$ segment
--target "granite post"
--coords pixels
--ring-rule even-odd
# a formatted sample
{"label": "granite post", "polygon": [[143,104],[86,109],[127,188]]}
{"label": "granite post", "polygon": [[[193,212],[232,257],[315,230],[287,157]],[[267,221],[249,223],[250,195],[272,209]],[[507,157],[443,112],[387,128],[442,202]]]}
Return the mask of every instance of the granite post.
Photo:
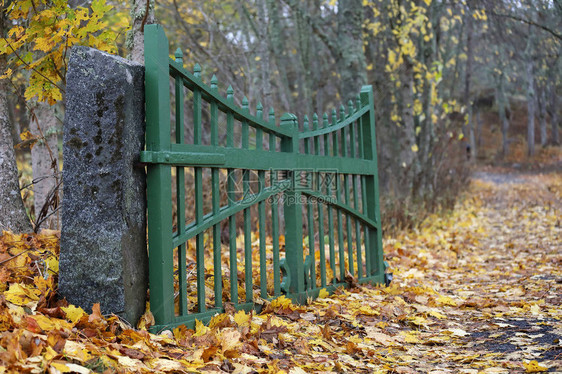
{"label": "granite post", "polygon": [[74,47],[71,52],[67,77],[65,118],[63,132],[63,185],[62,224],[59,279],[59,293],[71,303],[90,311],[93,303],[100,303],[102,314],[115,313],[134,325],[144,311],[148,279],[148,256],[146,242],[146,223],[145,174],[143,169],[135,166],[138,162],[140,152],[144,146],[144,66],[88,47]]}

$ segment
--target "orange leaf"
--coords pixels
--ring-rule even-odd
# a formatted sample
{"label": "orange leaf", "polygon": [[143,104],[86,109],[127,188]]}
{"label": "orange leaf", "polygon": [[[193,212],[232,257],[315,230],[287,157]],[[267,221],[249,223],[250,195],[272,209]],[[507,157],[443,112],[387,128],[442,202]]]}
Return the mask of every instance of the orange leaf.
{"label": "orange leaf", "polygon": [[103,318],[101,314],[100,305],[99,303],[95,303],[92,307],[92,314],[89,316],[88,321],[88,322],[92,322],[100,320]]}

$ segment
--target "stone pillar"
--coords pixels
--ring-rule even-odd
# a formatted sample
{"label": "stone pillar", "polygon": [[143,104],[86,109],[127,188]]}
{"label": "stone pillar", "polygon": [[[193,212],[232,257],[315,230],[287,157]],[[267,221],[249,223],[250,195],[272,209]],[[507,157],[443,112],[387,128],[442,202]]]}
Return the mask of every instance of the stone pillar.
{"label": "stone pillar", "polygon": [[102,313],[115,313],[134,325],[144,311],[148,278],[148,256],[146,242],[146,224],[145,173],[141,168],[135,167],[144,144],[144,66],[88,47],[74,47],[71,52],[67,77],[65,118],[63,132],[63,194],[59,284],[59,293],[71,303],[90,311],[94,303],[100,303]]}

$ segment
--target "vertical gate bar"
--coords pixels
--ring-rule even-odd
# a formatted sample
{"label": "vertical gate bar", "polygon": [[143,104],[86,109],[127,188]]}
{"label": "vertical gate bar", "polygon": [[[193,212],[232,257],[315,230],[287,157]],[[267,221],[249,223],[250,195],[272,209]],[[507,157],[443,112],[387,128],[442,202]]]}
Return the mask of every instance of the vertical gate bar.
{"label": "vertical gate bar", "polygon": [[[310,154],[310,138],[308,137],[303,139],[304,141],[304,153],[306,154]],[[308,132],[309,130],[309,120],[307,115],[304,115],[303,124],[303,130],[304,132]]]}
{"label": "vertical gate bar", "polygon": [[[329,140],[329,136],[328,134],[324,134],[324,140],[323,138],[324,148],[324,156],[328,156],[332,153],[330,153]],[[329,127],[328,126],[328,115],[329,114],[325,113],[323,115],[323,128]]]}
{"label": "vertical gate bar", "polygon": [[[186,248],[186,243],[182,243],[178,248],[178,270],[179,274],[178,278],[179,286],[180,309],[179,311],[180,315],[187,315],[188,311],[187,300],[187,289]],[[175,130],[176,136],[176,143],[180,144],[184,143],[184,88],[182,78],[176,76],[175,83],[175,118],[176,126]],[[185,178],[184,167],[178,166],[176,170],[177,211],[177,225],[178,235],[182,235],[185,231]],[[179,47],[175,53],[175,61],[181,64],[183,60],[183,53]]]}
{"label": "vertical gate bar", "polygon": [[[247,120],[243,120],[242,123],[242,128],[241,132],[242,142],[241,146],[244,150],[249,148],[249,126]],[[248,104],[248,100],[245,96],[242,101],[242,107],[243,111],[247,112],[249,111]]]}
{"label": "vertical gate bar", "polygon": [[[345,277],[345,260],[343,234],[343,225],[341,213],[339,209],[335,209],[336,211],[337,228],[338,238],[338,247],[339,259],[340,281],[343,281]],[[337,202],[341,204],[341,182],[339,172],[335,176],[336,180],[335,193]],[[337,131],[333,131],[333,135],[334,157],[340,157],[338,150]],[[336,109],[332,109],[332,127],[337,125]],[[343,135],[344,134],[340,133],[341,141],[343,144]]]}
{"label": "vertical gate bar", "polygon": [[[351,218],[349,214],[346,214],[346,224],[348,253],[349,269],[352,276],[355,276],[354,266],[353,247],[353,243],[351,222]],[[344,186],[345,204],[349,207],[351,207],[350,194],[349,174],[344,174]]]}
{"label": "vertical gate bar", "polygon": [[[290,277],[289,294],[294,297],[300,302],[304,302],[306,298],[304,294],[304,272],[303,249],[302,220],[302,204],[300,203],[301,193],[295,186],[295,170],[288,170],[287,173],[293,180],[293,187],[285,192],[284,212],[285,220],[285,236],[286,262],[290,270]],[[298,154],[299,149],[298,128],[296,116],[286,113],[281,118],[281,126],[291,132],[293,136],[282,138],[281,148],[282,152]]]}
{"label": "vertical gate bar", "polygon": [[[273,244],[273,270],[274,292],[274,296],[278,296],[281,294],[280,285],[280,265],[279,242],[279,230],[278,205],[278,200],[274,199],[271,204],[272,214],[272,236]],[[277,186],[277,171],[273,171],[270,176],[271,186]]]}
{"label": "vertical gate bar", "polygon": [[[253,302],[252,269],[252,259],[251,236],[251,213],[250,208],[246,208],[243,212],[244,221],[243,226],[244,237],[245,271],[245,282],[246,302]],[[250,193],[250,173],[248,169],[242,171],[243,193],[243,199],[249,198]],[[247,120],[242,120],[242,149],[249,149],[249,125]],[[248,100],[245,96],[242,101],[242,108],[247,114],[249,111],[248,104]]]}
{"label": "vertical gate bar", "polygon": [[[350,237],[351,231],[350,224],[351,222],[349,214],[345,214],[346,242],[347,246],[348,258],[348,266],[350,274],[354,277],[354,266],[353,255],[352,240]],[[340,135],[341,137],[341,149],[342,157],[348,157],[348,147],[349,129],[349,125],[341,129]],[[343,178],[343,191],[340,189],[339,193],[343,192],[344,198],[345,203],[348,207],[350,205],[349,196],[349,184],[348,175],[344,173]],[[346,117],[345,106],[342,104],[340,107],[340,121],[344,121]],[[342,228],[343,231],[343,225]]]}
{"label": "vertical gate bar", "polygon": [[[215,224],[213,227],[213,259],[215,306],[218,308],[222,308],[222,279],[221,250],[221,235],[220,224]],[[213,215],[218,215],[220,207],[219,168],[212,168],[212,207]]]}
{"label": "vertical gate bar", "polygon": [[[265,299],[267,296],[267,278],[266,245],[266,232],[265,201],[259,201],[258,206],[259,246],[260,262],[260,296]],[[259,127],[256,131],[256,147],[259,151],[263,149],[263,131]],[[262,170],[258,170],[258,175],[259,193],[265,190],[265,172]],[[257,106],[257,110],[256,117],[261,120],[263,120],[263,107],[260,101]]]}
{"label": "vertical gate bar", "polygon": [[[276,150],[276,137],[273,133],[269,133],[269,151],[271,151],[275,152]],[[273,126],[275,125],[275,113],[273,108],[270,108],[269,114],[268,117],[269,124]]]}
{"label": "vertical gate bar", "polygon": [[[357,233],[363,231],[364,238],[363,242],[363,246],[365,255],[365,268],[366,276],[370,276],[371,274],[370,258],[368,241],[367,226],[361,223]],[[364,147],[364,137],[363,124],[363,119],[359,118],[357,122],[358,128],[358,138],[359,156],[362,160],[365,158]],[[366,205],[365,182],[365,176],[360,174],[359,178],[359,182],[361,189],[361,212],[365,215],[367,214]],[[358,111],[363,107],[361,100],[361,96],[358,94],[356,97],[356,105]],[[356,209],[360,209],[357,206]],[[363,230],[360,230],[362,226]]]}
{"label": "vertical gate bar", "polygon": [[[266,228],[265,205],[265,201],[260,201],[258,205],[259,240],[260,260],[260,294],[263,299],[267,298],[267,279],[266,236]],[[259,184],[259,188],[260,192],[264,190],[265,186],[265,178],[264,171],[259,170],[258,174]]]}
{"label": "vertical gate bar", "polygon": [[[256,128],[256,149],[258,150],[262,150],[263,148],[263,130],[260,128]],[[257,110],[256,117],[260,119],[261,121],[263,118],[263,105],[259,101],[256,108]]]}
{"label": "vertical gate bar", "polygon": [[[226,139],[226,143],[227,147],[234,147],[234,118],[232,112],[228,111],[230,112],[227,112],[227,120]],[[227,94],[227,101],[231,104],[233,104],[234,100],[233,94],[234,94],[232,86],[229,86],[226,92]]]}
{"label": "vertical gate bar", "polygon": [[[363,277],[363,267],[362,254],[361,237],[360,222],[356,219],[354,219],[355,231],[356,243],[357,259],[358,277],[359,279]],[[352,175],[353,193],[354,207],[355,211],[359,211],[358,191],[357,190],[358,186],[357,181],[358,175]]]}
{"label": "vertical gate bar", "polygon": [[[193,90],[193,103],[194,109],[193,113],[194,135],[194,144],[198,145],[201,144],[202,140],[201,102],[201,92],[199,88],[195,87]],[[201,75],[201,66],[197,63],[194,67],[194,77],[199,80]]]}
{"label": "vertical gate bar", "polygon": [[[237,268],[236,226],[236,218],[234,214],[229,217],[229,231],[230,283],[230,297],[231,301],[234,305],[238,305],[238,291]],[[231,206],[236,202],[235,183],[235,179],[236,177],[234,169],[227,169],[227,193],[228,205]],[[234,118],[232,112],[228,111],[227,114],[227,131],[226,135],[227,139],[227,147],[234,148],[233,132]],[[227,90],[227,100],[231,105],[233,102],[233,91],[232,86],[229,86]]]}
{"label": "vertical gate bar", "polygon": [[[347,214],[345,214],[347,247],[349,268],[349,272],[353,277],[355,274],[354,269],[353,246],[351,234],[351,217]],[[348,142],[350,142],[349,137],[349,130],[350,124],[342,129],[342,140],[341,144],[342,148],[342,157],[348,157]],[[348,174],[343,174],[343,183],[344,185],[343,190],[345,202],[346,206],[350,206],[349,182],[349,178]],[[346,117],[345,110],[345,106],[342,104],[340,108],[340,121],[344,121]],[[353,113],[349,111],[349,116]]]}
{"label": "vertical gate bar", "polygon": [[[232,214],[229,218],[229,246],[230,268],[230,276],[231,302],[235,305],[239,303],[238,298],[238,281],[237,274],[238,274],[237,263],[236,228],[236,216]],[[236,177],[234,169],[228,169],[227,174],[227,189],[228,205],[233,206],[236,200],[235,187],[235,179]]]}
{"label": "vertical gate bar", "polygon": [[[364,157],[363,136],[363,134],[362,117],[357,120],[358,130],[358,140],[359,156],[362,160]],[[360,95],[356,95],[356,106],[358,112],[362,107]]]}
{"label": "vertical gate bar", "polygon": [[[364,224],[363,226],[364,236],[365,257],[366,269],[366,276],[368,277],[372,275],[372,256],[370,244],[370,230],[368,226]],[[361,177],[361,183],[363,212],[362,213],[367,216],[367,209],[366,204],[367,204],[366,181],[367,176],[363,175]]]}
{"label": "vertical gate bar", "polygon": [[[222,308],[223,304],[222,295],[222,279],[221,250],[221,235],[220,224],[215,224],[213,227],[213,253],[214,285],[214,290],[215,308]],[[211,168],[212,202],[212,209],[213,215],[217,215],[219,213],[220,205],[220,191],[219,168]],[[211,125],[211,146],[218,147],[218,108],[217,103],[212,99],[210,103]],[[218,80],[214,74],[211,80],[211,89],[216,92],[218,92],[217,82]]]}
{"label": "vertical gate bar", "polygon": [[376,230],[369,230],[369,237],[372,265],[371,270],[374,271],[380,283],[384,283],[384,266],[382,250],[382,236],[380,218],[379,189],[378,182],[377,157],[376,148],[375,125],[374,102],[372,86],[362,86],[361,95],[362,102],[369,105],[369,112],[364,115],[362,120],[364,132],[364,146],[365,158],[373,161],[373,174],[366,178],[367,210],[367,216],[371,219],[376,222]]}
{"label": "vertical gate bar", "polygon": [[[325,252],[324,229],[324,225],[323,206],[321,202],[317,202],[318,217],[319,233],[319,242],[320,260],[321,282],[321,287],[325,288],[327,284],[326,277],[326,257]],[[316,182],[316,189],[320,192],[322,192],[322,182],[324,181],[319,170],[315,170]],[[317,136],[314,141],[315,143],[315,156],[320,154],[319,140],[319,136]],[[313,121],[313,130],[318,130],[318,115],[314,112]]]}
{"label": "vertical gate bar", "polygon": [[[346,126],[340,130],[341,142],[341,153],[342,157],[347,157],[347,152],[348,126]],[[344,122],[345,118],[345,108],[342,104],[340,107],[340,121]]]}
{"label": "vertical gate bar", "polygon": [[[174,314],[173,260],[172,235],[172,220],[171,169],[168,165],[158,164],[147,165],[147,195],[149,251],[150,255],[149,268],[150,297],[151,311],[154,316],[156,324],[163,324],[173,320]],[[145,50],[145,87],[146,101],[152,103],[146,107],[146,150],[151,151],[167,150],[170,146],[170,130],[169,43],[162,27],[154,24],[146,26],[144,42]]]}
{"label": "vertical gate bar", "polygon": [[[332,143],[333,153],[333,157],[339,157],[337,131],[333,131],[332,134]],[[337,123],[336,114],[336,110],[335,107],[332,111],[331,115],[332,119],[332,124],[334,127]]]}
{"label": "vertical gate bar", "polygon": [[[350,155],[348,155],[352,158],[356,158],[356,146],[355,141],[356,143],[355,134],[355,126],[356,124],[354,120],[349,126],[350,136],[349,140],[350,144]],[[349,99],[348,106],[348,112],[350,116],[355,112],[353,105],[353,101]]]}
{"label": "vertical gate bar", "polygon": [[[343,281],[345,278],[345,253],[343,231],[343,226],[342,215],[338,208],[336,211],[337,222],[338,238],[338,247],[340,266],[339,265],[340,271],[340,281]],[[341,180],[340,175],[336,175],[336,198],[338,203],[342,204],[341,197]]]}
{"label": "vertical gate bar", "polygon": [[[271,226],[272,224],[273,267],[274,296],[278,296],[281,294],[280,285],[280,265],[279,242],[279,229],[278,206],[278,199],[272,199],[271,203],[272,215]],[[276,188],[278,182],[277,177],[277,170],[270,170],[270,184],[272,188]],[[275,152],[276,148],[276,136],[270,132],[269,139],[269,150]],[[275,113],[272,107],[269,112],[269,124],[273,126],[275,125]]]}
{"label": "vertical gate bar", "polygon": [[[252,250],[251,243],[251,213],[250,208],[246,208],[243,212],[244,221],[243,226],[244,237],[245,271],[245,280],[246,302],[252,302],[253,298],[252,275]],[[243,171],[243,188],[244,200],[250,195],[250,175],[249,170],[245,169]]]}
{"label": "vertical gate bar", "polygon": [[[332,268],[332,283],[336,283],[336,266],[335,249],[334,232],[333,211],[331,206],[327,204],[328,220],[329,247],[331,270]],[[327,172],[325,175],[326,177],[326,181],[325,185],[326,195],[331,198],[332,196],[331,182],[335,177],[337,173],[332,174]],[[324,137],[325,146],[324,153],[325,156],[329,156],[331,153],[329,145],[329,138],[327,133]],[[324,128],[328,127],[328,117],[327,113],[324,113],[323,118],[323,126]],[[332,141],[332,149],[338,144]],[[328,177],[330,180],[328,181]]]}
{"label": "vertical gate bar", "polygon": [[[205,298],[205,282],[204,233],[196,235],[196,268],[198,312],[202,313],[206,311]],[[202,142],[201,99],[201,91],[196,86],[193,91],[193,104],[194,144],[199,146]],[[201,167],[194,167],[195,181],[195,216],[196,224],[202,224],[203,220],[203,179]],[[194,74],[195,78],[200,79],[201,67],[197,63],[194,67]]]}
{"label": "vertical gate bar", "polygon": [[[315,268],[316,264],[315,254],[314,225],[314,204],[307,198],[307,216],[308,236],[309,254],[311,258],[312,265],[310,275],[310,282],[308,282],[308,288],[316,288],[316,272]],[[307,186],[308,189],[308,184],[310,184],[310,189],[313,189],[313,178],[314,172],[306,170]],[[311,138],[305,138],[305,154],[311,154]],[[305,132],[310,130],[309,121],[308,116],[304,116],[304,122],[303,127]]]}
{"label": "vertical gate bar", "polygon": [[[314,153],[315,155],[319,155],[320,143],[320,136],[315,136],[314,139]],[[313,116],[313,130],[317,130],[318,128],[318,117],[317,113],[314,113]]]}

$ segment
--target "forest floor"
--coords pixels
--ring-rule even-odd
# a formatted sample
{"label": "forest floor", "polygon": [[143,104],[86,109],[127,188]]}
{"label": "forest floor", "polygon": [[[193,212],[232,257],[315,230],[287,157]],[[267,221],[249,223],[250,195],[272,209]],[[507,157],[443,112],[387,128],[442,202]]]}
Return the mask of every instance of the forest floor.
{"label": "forest floor", "polygon": [[[476,172],[468,190],[450,214],[430,217],[417,229],[385,240],[385,253],[395,277],[390,287],[356,286],[319,299],[306,306],[296,306],[283,297],[267,305],[263,314],[232,313],[215,316],[208,327],[198,323],[196,331],[180,328],[157,335],[149,334],[145,328],[132,329],[114,316],[102,316],[96,307],[91,315],[56,299],[56,277],[45,277],[49,271],[57,271],[58,232],[46,232],[35,236],[3,234],[0,243],[0,372],[105,372],[306,373],[483,373],[562,372],[562,173],[544,174],[487,168]],[[150,316],[146,315],[142,322],[145,326]]]}

